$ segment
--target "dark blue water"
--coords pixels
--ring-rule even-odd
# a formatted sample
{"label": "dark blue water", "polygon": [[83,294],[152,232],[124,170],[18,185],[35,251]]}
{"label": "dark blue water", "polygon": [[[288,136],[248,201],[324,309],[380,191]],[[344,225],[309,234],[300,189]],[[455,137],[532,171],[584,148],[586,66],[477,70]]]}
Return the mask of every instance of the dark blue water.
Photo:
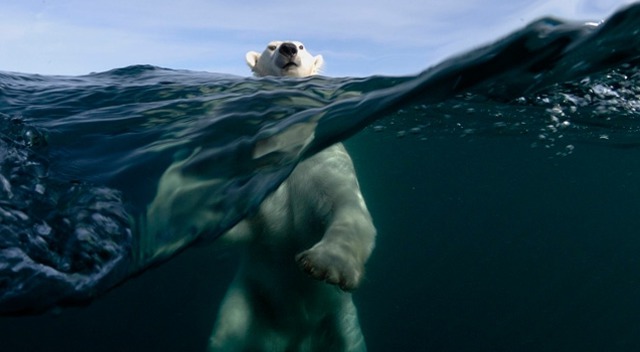
{"label": "dark blue water", "polygon": [[[58,77],[0,72],[0,311],[18,316],[61,305],[42,315],[0,317],[2,351],[203,351],[221,298],[234,271],[235,253],[206,244],[249,212],[286,177],[296,162],[328,145],[345,138],[358,172],[360,183],[380,235],[363,286],[355,295],[370,351],[605,351],[634,351],[640,349],[640,238],[640,133],[640,5],[623,10],[599,26],[545,19],[534,23],[489,46],[461,55],[412,77],[316,78],[300,80],[248,78],[138,66],[78,77]],[[184,171],[203,180],[217,180],[210,194],[221,217],[217,227],[201,233],[146,233],[146,210],[155,194],[159,177],[172,162],[190,157]],[[300,126],[313,126],[313,139],[308,136],[254,159],[252,152],[261,142],[284,135]],[[192,243],[203,243],[183,252]]]}

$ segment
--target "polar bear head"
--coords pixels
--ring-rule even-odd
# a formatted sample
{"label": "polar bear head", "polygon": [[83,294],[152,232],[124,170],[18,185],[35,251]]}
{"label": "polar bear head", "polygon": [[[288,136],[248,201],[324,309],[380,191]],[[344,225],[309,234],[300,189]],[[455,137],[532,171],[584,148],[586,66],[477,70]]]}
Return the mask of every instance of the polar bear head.
{"label": "polar bear head", "polygon": [[321,55],[314,56],[309,53],[301,42],[295,41],[273,41],[268,44],[266,49],[261,53],[251,51],[246,54],[246,60],[248,65],[256,76],[278,76],[303,77],[318,74],[322,67],[324,62]]}

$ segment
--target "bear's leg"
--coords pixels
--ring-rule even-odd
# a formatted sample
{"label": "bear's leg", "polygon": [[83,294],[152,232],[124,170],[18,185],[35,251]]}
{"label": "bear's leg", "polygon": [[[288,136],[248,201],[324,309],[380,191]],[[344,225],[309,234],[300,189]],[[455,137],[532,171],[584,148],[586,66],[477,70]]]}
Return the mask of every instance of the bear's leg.
{"label": "bear's leg", "polygon": [[352,352],[366,352],[366,347],[364,338],[361,331],[355,305],[350,298],[344,306],[343,312],[339,318],[338,325],[340,331],[341,331],[343,340],[345,343],[345,351]]}
{"label": "bear's leg", "polygon": [[244,351],[246,343],[249,337],[252,315],[250,303],[245,290],[236,278],[227,292],[220,309],[213,331],[210,341],[209,351],[223,351],[227,352],[236,351]]}
{"label": "bear's leg", "polygon": [[366,352],[366,344],[360,328],[356,308],[351,298],[351,294],[345,294],[344,302],[342,308],[336,316],[332,318],[331,327],[329,331],[325,331],[316,338],[316,346],[308,350],[317,352],[326,351],[355,352]]}
{"label": "bear's leg", "polygon": [[[376,231],[360,190],[351,158],[339,142],[299,164],[290,177],[289,181],[296,195],[305,195],[308,204],[298,205],[299,208],[308,208],[310,213],[322,219],[322,223],[326,226],[323,232],[322,239],[309,249],[297,255],[296,259],[300,267],[311,277],[337,286],[348,291],[357,288],[364,274],[364,265],[374,248]],[[309,203],[309,199],[315,200]]]}
{"label": "bear's leg", "polygon": [[221,306],[209,343],[209,352],[235,352],[258,351],[288,351],[287,347],[290,343],[290,335],[273,328],[270,321],[266,321],[260,315],[260,302],[255,302],[255,290],[246,286],[243,280],[244,275],[241,269],[237,275],[226,294]]}

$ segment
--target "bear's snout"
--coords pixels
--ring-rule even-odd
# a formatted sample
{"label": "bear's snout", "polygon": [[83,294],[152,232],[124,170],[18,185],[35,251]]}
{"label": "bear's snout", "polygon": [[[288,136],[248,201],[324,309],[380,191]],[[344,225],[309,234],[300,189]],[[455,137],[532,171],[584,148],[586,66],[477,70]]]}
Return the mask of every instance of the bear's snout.
{"label": "bear's snout", "polygon": [[280,45],[278,52],[286,57],[291,58],[297,55],[298,50],[297,49],[296,45],[292,43],[284,43]]}
{"label": "bear's snout", "polygon": [[295,41],[271,41],[261,54],[252,50],[245,55],[246,62],[257,77],[271,76],[290,77],[306,77],[318,74],[322,67],[324,62],[321,55],[313,56],[305,48],[301,42]]}

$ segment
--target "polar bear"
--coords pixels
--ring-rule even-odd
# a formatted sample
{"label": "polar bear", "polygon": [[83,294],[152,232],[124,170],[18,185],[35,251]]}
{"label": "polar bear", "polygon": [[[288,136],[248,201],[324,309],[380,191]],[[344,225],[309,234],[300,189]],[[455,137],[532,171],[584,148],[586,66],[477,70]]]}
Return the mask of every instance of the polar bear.
{"label": "polar bear", "polygon": [[[352,161],[342,144],[338,143],[301,162],[275,192],[264,200],[256,214],[242,221],[222,237],[223,241],[243,242],[244,252],[240,268],[223,301],[210,340],[210,351],[316,351],[320,352],[367,351],[350,291],[358,287],[363,277],[364,265],[373,250],[376,231],[360,190]],[[318,73],[323,63],[322,56],[313,57],[299,41],[276,41],[270,43],[262,54],[251,52],[246,55],[248,64],[256,76],[264,75],[302,77]]]}
{"label": "polar bear", "polygon": [[322,55],[313,56],[309,53],[301,42],[295,41],[273,41],[268,44],[265,50],[261,53],[251,51],[246,54],[246,62],[255,75],[260,77],[269,76],[308,77],[309,76],[319,74],[324,63]]}

